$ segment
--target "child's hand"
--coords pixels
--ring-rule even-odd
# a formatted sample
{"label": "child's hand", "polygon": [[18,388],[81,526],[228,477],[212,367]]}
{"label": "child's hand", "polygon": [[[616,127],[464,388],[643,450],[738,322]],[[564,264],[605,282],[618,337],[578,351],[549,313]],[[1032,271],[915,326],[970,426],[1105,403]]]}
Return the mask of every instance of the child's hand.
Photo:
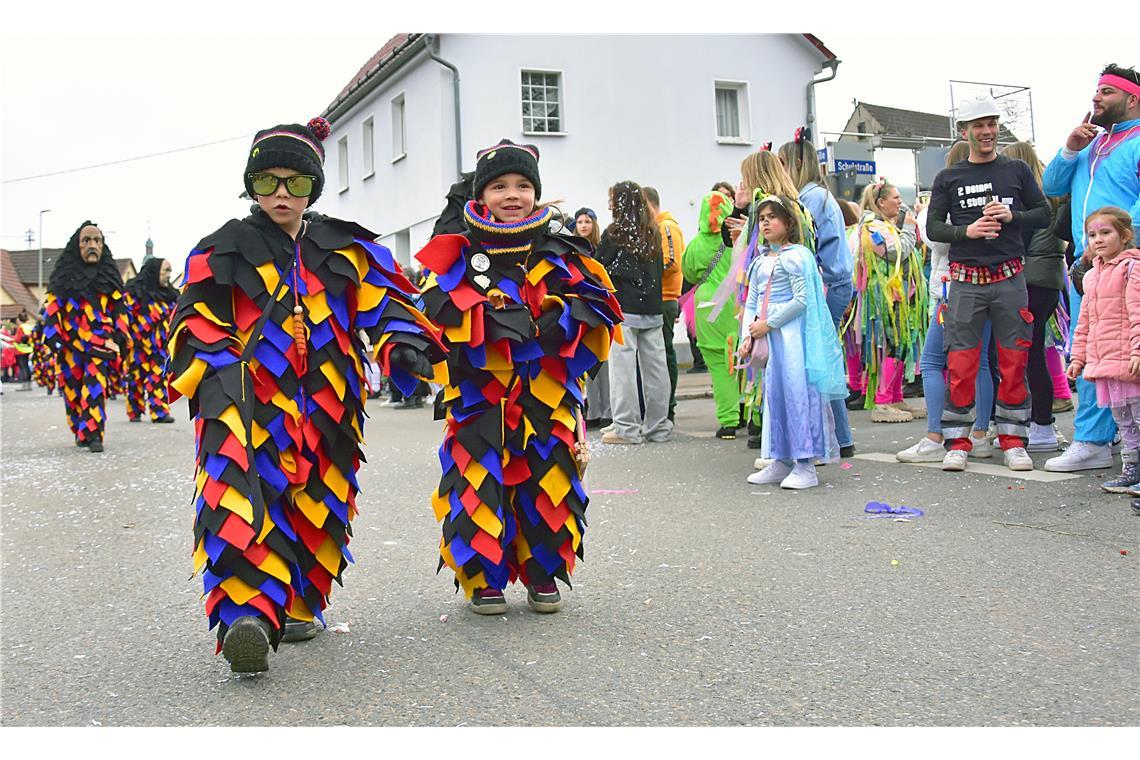
{"label": "child's hand", "polygon": [[1071,361],[1066,372],[1066,376],[1070,379],[1075,381],[1081,376],[1083,369],[1083,362]]}
{"label": "child's hand", "polygon": [[738,239],[744,226],[747,223],[745,219],[737,217],[730,217],[725,220],[725,226],[727,226],[729,230],[729,235],[730,239],[734,245]]}
{"label": "child's hand", "polygon": [[1133,376],[1140,376],[1140,357],[1134,356],[1130,360],[1130,371]]}
{"label": "child's hand", "polygon": [[751,354],[752,344],[752,340],[751,336],[746,336],[741,342],[737,352],[738,358],[742,360],[749,356]]}
{"label": "child's hand", "polygon": [[770,329],[768,323],[764,320],[755,320],[748,326],[749,334],[752,338],[758,338],[767,335]]}

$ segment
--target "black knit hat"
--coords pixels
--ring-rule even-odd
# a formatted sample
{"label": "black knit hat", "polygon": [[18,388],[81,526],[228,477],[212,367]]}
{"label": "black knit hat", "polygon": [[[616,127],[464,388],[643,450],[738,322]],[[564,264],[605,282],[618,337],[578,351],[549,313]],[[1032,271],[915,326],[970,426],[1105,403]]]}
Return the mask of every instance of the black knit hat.
{"label": "black knit hat", "polygon": [[473,196],[476,200],[481,197],[483,189],[494,179],[507,173],[518,173],[530,179],[535,188],[535,201],[539,200],[541,193],[541,184],[538,167],[539,151],[537,147],[529,144],[521,145],[504,138],[497,145],[478,151],[473,186]]}
{"label": "black knit hat", "polygon": [[314,189],[308,200],[309,207],[317,201],[323,189],[324,181],[323,163],[325,157],[322,142],[329,134],[331,130],[328,120],[318,117],[309,121],[307,125],[293,124],[283,124],[257,132],[251,146],[243,179],[246,191],[251,198],[256,198],[249,174],[276,167],[293,169],[303,174],[315,176]]}

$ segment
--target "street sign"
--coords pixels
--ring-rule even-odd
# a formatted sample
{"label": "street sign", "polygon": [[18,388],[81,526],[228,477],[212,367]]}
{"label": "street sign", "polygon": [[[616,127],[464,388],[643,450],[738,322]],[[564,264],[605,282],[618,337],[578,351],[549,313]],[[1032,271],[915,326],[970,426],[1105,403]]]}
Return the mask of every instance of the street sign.
{"label": "street sign", "polygon": [[828,164],[828,152],[826,147],[817,149],[818,163],[823,164]]}
{"label": "street sign", "polygon": [[840,172],[849,169],[854,169],[857,174],[874,176],[876,173],[876,161],[865,161],[836,158],[835,163],[836,172]]}

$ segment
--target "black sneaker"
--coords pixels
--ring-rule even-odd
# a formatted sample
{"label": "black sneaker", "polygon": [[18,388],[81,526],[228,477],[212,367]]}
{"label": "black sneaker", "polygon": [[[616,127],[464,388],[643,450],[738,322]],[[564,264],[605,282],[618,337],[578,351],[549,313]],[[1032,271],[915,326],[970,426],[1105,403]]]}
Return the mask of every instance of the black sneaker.
{"label": "black sneaker", "polygon": [[528,588],[527,601],[532,610],[541,613],[553,613],[561,609],[562,601],[557,587],[553,582],[548,584],[537,584]]}
{"label": "black sneaker", "polygon": [[156,418],[152,420],[152,423],[172,423],[175,421],[173,415],[167,415],[162,417]]}
{"label": "black sneaker", "polygon": [[854,456],[856,451],[854,444],[840,447],[840,458],[850,458]]}
{"label": "black sneaker", "polygon": [[103,444],[101,439],[94,439],[86,446],[90,452],[99,453],[103,452],[104,450]]}
{"label": "black sneaker", "polygon": [[866,395],[859,393],[861,394],[850,394],[845,404],[848,410],[853,411],[857,411],[864,408],[866,400]]}
{"label": "black sneaker", "polygon": [[503,591],[489,588],[481,588],[475,590],[472,596],[472,609],[476,614],[487,615],[499,615],[507,612],[507,605]]}
{"label": "black sneaker", "polygon": [[724,440],[736,440],[736,428],[725,426],[718,429],[715,434],[716,438]]}
{"label": "black sneaker", "polygon": [[747,428],[748,433],[747,447],[751,449],[760,449],[762,445],[762,426],[749,421]]}
{"label": "black sneaker", "polygon": [[317,636],[322,630],[322,626],[315,620],[309,621],[304,621],[287,618],[285,624],[281,641],[287,643],[297,642],[311,639]]}
{"label": "black sneaker", "polygon": [[699,374],[708,372],[707,366],[702,365],[698,366],[695,365],[686,370],[686,374]]}
{"label": "black sneaker", "polygon": [[86,447],[90,445],[90,441],[83,439],[76,439],[76,447]]}
{"label": "black sneaker", "polygon": [[130,417],[129,420],[130,423],[139,423],[141,422],[141,418],[137,417]]}
{"label": "black sneaker", "polygon": [[236,619],[226,632],[222,646],[222,654],[230,664],[232,672],[241,673],[263,672],[268,670],[268,654],[270,647],[269,628],[266,622],[257,617],[243,616]]}

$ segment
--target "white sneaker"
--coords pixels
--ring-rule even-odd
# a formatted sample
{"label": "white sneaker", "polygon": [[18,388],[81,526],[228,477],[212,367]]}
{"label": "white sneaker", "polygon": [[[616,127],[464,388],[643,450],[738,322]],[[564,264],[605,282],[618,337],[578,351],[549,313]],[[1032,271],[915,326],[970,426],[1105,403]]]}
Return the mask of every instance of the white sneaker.
{"label": "white sneaker", "polygon": [[750,474],[747,478],[747,482],[754,485],[762,485],[779,483],[792,473],[792,467],[778,460],[775,460],[761,471]]}
{"label": "white sneaker", "polygon": [[1041,425],[1031,422],[1029,432],[1028,444],[1026,447],[1027,451],[1036,452],[1044,452],[1060,450],[1058,434],[1052,425]]}
{"label": "white sneaker", "polygon": [[943,461],[946,452],[942,443],[938,443],[923,435],[916,444],[895,454],[898,462],[911,463],[938,462]]}
{"label": "white sneaker", "polygon": [[1034,469],[1033,461],[1028,454],[1025,448],[1019,447],[1003,450],[1004,459],[1006,466],[1013,471],[1030,471]]}
{"label": "white sneaker", "polygon": [[1082,441],[1074,441],[1062,455],[1047,460],[1043,469],[1052,472],[1071,472],[1095,469],[1105,469],[1113,467],[1112,448],[1109,444],[1098,445]]}
{"label": "white sneaker", "polygon": [[967,462],[968,456],[967,452],[963,450],[951,450],[946,452],[942,460],[942,470],[949,471],[960,472],[965,470]]}
{"label": "white sneaker", "polygon": [[969,458],[978,459],[987,459],[992,457],[994,452],[993,442],[988,437],[979,439],[971,436],[970,439],[972,447],[968,455]]}
{"label": "white sneaker", "polygon": [[612,423],[605,427],[601,428],[599,432],[604,435],[604,434],[616,431],[616,423]]}
{"label": "white sneaker", "polygon": [[793,490],[804,490],[818,485],[818,479],[815,466],[810,463],[797,463],[792,471],[780,484],[781,488]]}
{"label": "white sneaker", "polygon": [[754,461],[754,469],[758,470],[762,470],[769,466],[774,460],[768,458],[758,457]]}

